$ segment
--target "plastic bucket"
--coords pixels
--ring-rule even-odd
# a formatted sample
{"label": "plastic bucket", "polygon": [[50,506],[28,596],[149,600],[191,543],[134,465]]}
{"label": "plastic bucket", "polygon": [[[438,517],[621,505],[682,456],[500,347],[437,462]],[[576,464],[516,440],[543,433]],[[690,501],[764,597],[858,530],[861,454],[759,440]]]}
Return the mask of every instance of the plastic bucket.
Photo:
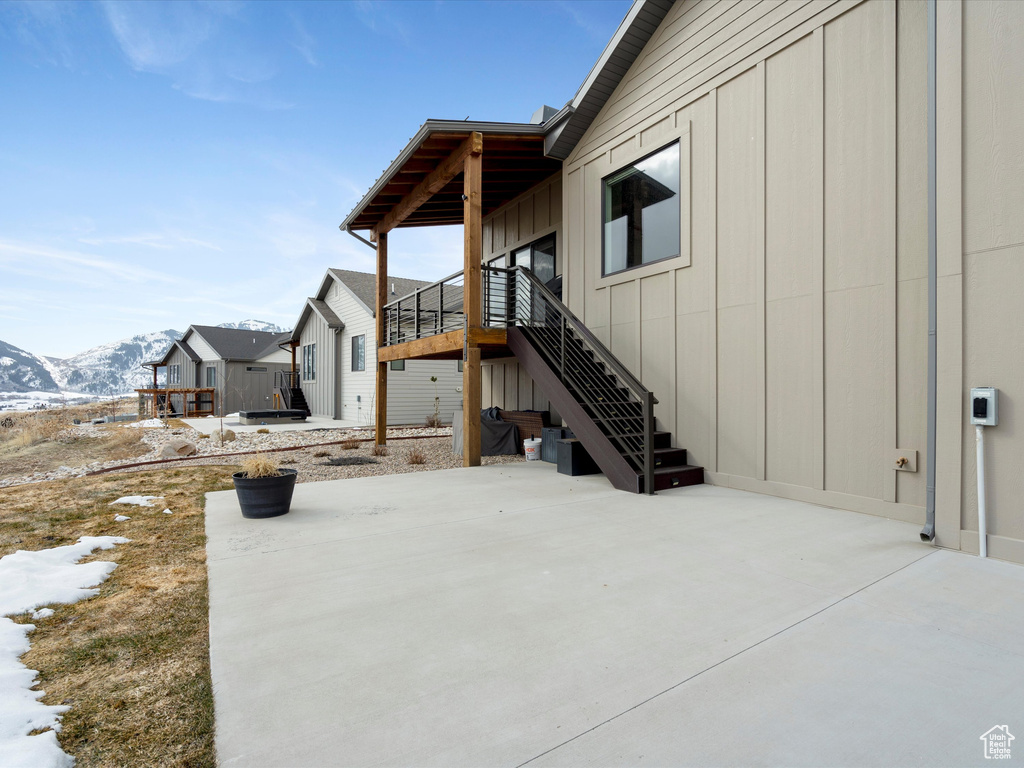
{"label": "plastic bucket", "polygon": [[541,451],[542,439],[526,439],[524,442],[524,450],[527,461],[541,460]]}

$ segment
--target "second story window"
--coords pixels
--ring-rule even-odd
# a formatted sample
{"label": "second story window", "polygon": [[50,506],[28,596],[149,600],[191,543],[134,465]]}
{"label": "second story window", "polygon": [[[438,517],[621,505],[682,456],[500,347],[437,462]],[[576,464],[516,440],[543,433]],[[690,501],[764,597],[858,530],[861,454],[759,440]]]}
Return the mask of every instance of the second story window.
{"label": "second story window", "polygon": [[680,255],[680,146],[678,141],[604,178],[602,185],[603,258],[602,275],[608,275],[628,269],[674,257]]}
{"label": "second story window", "polygon": [[167,381],[168,385],[177,385],[181,383],[181,366],[177,364],[169,365],[167,371]]}

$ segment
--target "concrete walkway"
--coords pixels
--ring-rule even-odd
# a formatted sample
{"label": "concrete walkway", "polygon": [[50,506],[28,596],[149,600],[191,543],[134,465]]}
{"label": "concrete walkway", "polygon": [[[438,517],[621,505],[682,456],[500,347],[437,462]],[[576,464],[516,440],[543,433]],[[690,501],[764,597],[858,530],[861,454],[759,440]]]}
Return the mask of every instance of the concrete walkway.
{"label": "concrete walkway", "polygon": [[[255,432],[261,429],[266,429],[273,433],[287,431],[307,431],[317,429],[343,429],[354,428],[362,426],[353,421],[337,420],[321,416],[310,416],[303,422],[288,422],[276,424],[266,424],[244,425],[238,419],[237,415],[223,418],[223,425],[225,429],[230,429],[235,432]],[[216,417],[181,419],[189,426],[201,432],[210,432],[220,428],[221,419]]]}
{"label": "concrete walkway", "polygon": [[547,464],[531,463],[299,485],[290,515],[260,522],[242,519],[232,492],[210,494],[207,509],[212,661],[219,758],[224,766],[549,766],[634,765],[941,766],[986,765],[981,735],[1003,723],[1018,737],[1016,763],[1024,758],[1024,567],[934,549],[919,542],[916,525],[704,485],[642,497],[614,491],[602,477],[566,478]]}

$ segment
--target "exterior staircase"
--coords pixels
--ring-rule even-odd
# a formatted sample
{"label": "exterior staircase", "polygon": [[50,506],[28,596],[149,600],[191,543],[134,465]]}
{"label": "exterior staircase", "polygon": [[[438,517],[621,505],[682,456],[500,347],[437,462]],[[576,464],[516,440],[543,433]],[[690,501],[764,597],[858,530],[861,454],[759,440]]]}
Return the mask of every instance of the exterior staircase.
{"label": "exterior staircase", "polygon": [[600,468],[616,488],[637,493],[646,493],[703,483],[703,468],[687,464],[687,449],[672,447],[672,433],[654,429],[653,407],[657,400],[555,295],[527,270],[519,268],[509,272],[509,305],[515,308],[513,323],[507,330],[508,345],[526,371],[537,383]]}
{"label": "exterior staircase", "polygon": [[305,397],[302,391],[299,372],[289,371],[275,371],[274,392],[280,400],[284,409],[299,410],[304,411],[307,417],[312,415]]}

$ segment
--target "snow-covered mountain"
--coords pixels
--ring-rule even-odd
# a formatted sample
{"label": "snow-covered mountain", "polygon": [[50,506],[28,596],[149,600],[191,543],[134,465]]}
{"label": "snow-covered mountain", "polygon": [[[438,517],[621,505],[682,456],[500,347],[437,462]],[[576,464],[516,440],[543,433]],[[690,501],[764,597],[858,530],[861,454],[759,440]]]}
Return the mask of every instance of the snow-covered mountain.
{"label": "snow-covered mountain", "polygon": [[[102,395],[130,393],[137,388],[144,388],[152,383],[152,371],[141,367],[141,363],[159,359],[172,343],[184,334],[176,330],[167,330],[142,334],[92,348],[67,359],[47,358],[39,356],[0,341],[0,392],[24,392],[31,391],[54,392],[61,391]],[[221,323],[219,327],[283,333],[289,330],[271,323],[251,319],[233,323]]]}
{"label": "snow-covered mountain", "polygon": [[248,319],[237,323],[220,323],[217,327],[236,329],[277,333],[283,333],[291,330],[290,328],[286,328],[267,322],[252,319]]}
{"label": "snow-covered mountain", "polygon": [[57,391],[59,387],[53,377],[48,361],[0,340],[0,392]]}
{"label": "snow-covered mountain", "polygon": [[95,347],[65,360],[48,359],[54,372],[53,377],[60,390],[98,395],[128,393],[135,389],[151,385],[152,377],[150,370],[141,368],[141,363],[160,358],[171,343],[182,336],[182,332],[172,329],[142,334]]}

